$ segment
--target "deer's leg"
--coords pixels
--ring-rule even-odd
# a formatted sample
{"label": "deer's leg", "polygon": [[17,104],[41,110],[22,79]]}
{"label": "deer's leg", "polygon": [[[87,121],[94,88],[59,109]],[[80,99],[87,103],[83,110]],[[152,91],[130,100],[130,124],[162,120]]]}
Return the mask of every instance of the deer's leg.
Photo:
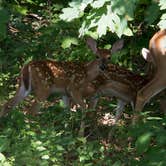
{"label": "deer's leg", "polygon": [[138,92],[137,96],[136,101],[135,109],[137,112],[142,111],[142,110],[144,106],[150,99],[150,98],[154,96],[164,89],[165,89],[166,85],[166,81],[159,81],[162,79],[158,77],[156,77],[151,81],[139,91]]}
{"label": "deer's leg", "polygon": [[22,85],[17,89],[15,96],[8,101],[3,107],[1,112],[0,113],[0,117],[7,115],[12,109],[14,107],[20,102],[29,94],[30,90],[31,89],[27,90],[26,91],[24,84],[20,84]]}
{"label": "deer's leg", "polygon": [[67,91],[70,95],[75,103],[80,105],[82,112],[82,117],[80,126],[79,135],[80,136],[84,136],[85,127],[85,123],[84,121],[85,115],[83,111],[86,109],[86,105],[83,100],[82,95],[79,90],[80,89],[78,89],[72,84],[71,84],[67,87]]}
{"label": "deer's leg", "polygon": [[70,100],[69,96],[65,95],[63,95],[62,98],[63,104],[64,102],[64,107],[66,108],[70,108]]}
{"label": "deer's leg", "polygon": [[115,119],[115,123],[119,120],[125,107],[126,103],[125,101],[118,99],[118,103],[116,108],[113,110],[116,111]]}
{"label": "deer's leg", "polygon": [[41,87],[38,87],[34,88],[34,93],[35,99],[30,109],[30,113],[34,116],[38,114],[39,114],[40,109],[41,107],[41,103],[45,101],[46,99],[47,101],[47,97],[48,99],[50,92],[49,94],[49,89],[48,89]]}
{"label": "deer's leg", "polygon": [[80,89],[78,89],[74,86],[70,84],[67,88],[67,91],[72,98],[75,103],[80,105],[81,109],[84,109],[82,110],[86,109],[86,105],[83,100],[82,95],[79,90]]}
{"label": "deer's leg", "polygon": [[116,129],[116,125],[121,116],[123,111],[126,104],[127,103],[122,100],[118,99],[117,107],[112,111],[116,111],[115,119],[112,124],[113,124],[113,126],[110,130],[108,134],[108,140],[111,140],[112,136],[113,136]]}
{"label": "deer's leg", "polygon": [[89,105],[90,110],[91,109],[95,109],[99,100],[99,98],[96,94],[95,96],[91,97]]}
{"label": "deer's leg", "polygon": [[86,108],[86,105],[83,100],[82,97],[81,93],[74,88],[76,87],[70,86],[70,91],[71,89],[70,94],[75,103],[79,104],[81,106],[82,114],[80,127],[79,131],[78,135],[79,133],[79,136],[84,136],[85,128],[85,121],[84,123],[85,113],[83,112]]}
{"label": "deer's leg", "polygon": [[39,114],[40,107],[41,105],[39,100],[35,98],[30,108],[29,113],[30,114],[33,116],[37,115],[38,114]]}

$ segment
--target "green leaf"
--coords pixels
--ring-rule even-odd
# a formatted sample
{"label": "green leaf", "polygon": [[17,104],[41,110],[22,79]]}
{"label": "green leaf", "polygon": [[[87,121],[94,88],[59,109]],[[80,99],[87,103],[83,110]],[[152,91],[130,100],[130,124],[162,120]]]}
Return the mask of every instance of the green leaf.
{"label": "green leaf", "polygon": [[166,20],[166,13],[162,15],[161,18],[162,20]]}
{"label": "green leaf", "polygon": [[85,156],[80,156],[79,159],[81,163],[83,161],[87,159],[86,158]]}
{"label": "green leaf", "polygon": [[83,21],[83,22],[79,30],[79,37],[84,36],[88,30],[87,26],[86,25],[86,21]]}
{"label": "green leaf", "polygon": [[158,24],[158,26],[162,29],[166,29],[166,14],[163,14],[160,19],[161,19]]}
{"label": "green leaf", "polygon": [[145,165],[145,162],[147,166],[165,166],[166,164],[166,159],[165,157],[166,151],[164,147],[162,148],[157,146],[155,147],[150,148],[148,152],[142,159],[143,159],[139,165],[141,166]]}
{"label": "green leaf", "polygon": [[166,29],[166,20],[161,20],[158,24],[158,25],[160,28],[161,29]]}
{"label": "green leaf", "polygon": [[9,146],[10,141],[5,137],[0,137],[0,152],[2,152],[6,150]]}
{"label": "green leaf", "polygon": [[85,9],[88,5],[89,4],[90,4],[94,1],[92,0],[82,0],[81,5],[80,3],[79,9],[82,11],[86,10]]}
{"label": "green leaf", "polygon": [[109,0],[97,0],[95,1],[90,5],[94,8],[99,8],[103,6],[104,6],[105,2],[111,1]]}
{"label": "green leaf", "polygon": [[122,165],[121,161],[117,161],[111,166],[121,166]]}
{"label": "green leaf", "polygon": [[36,3],[32,0],[26,0],[27,2],[31,4],[35,4]]}
{"label": "green leaf", "polygon": [[4,9],[0,9],[0,24],[4,24],[8,22],[10,17],[8,11]]}
{"label": "green leaf", "polygon": [[87,140],[85,137],[79,137],[76,139],[84,144],[88,141]]}
{"label": "green leaf", "polygon": [[141,154],[147,151],[149,147],[151,138],[152,137],[152,133],[151,132],[147,132],[147,133],[142,134],[144,135],[139,136],[136,142],[136,151],[139,153],[137,154]]}
{"label": "green leaf", "polygon": [[152,3],[148,8],[146,11],[146,15],[145,20],[149,25],[153,23],[158,17],[160,13],[160,11],[159,7],[156,3]]}
{"label": "green leaf", "polygon": [[107,28],[108,19],[107,15],[103,14],[99,20],[98,23],[97,32],[99,35],[100,38],[101,36],[106,34]]}
{"label": "green leaf", "polygon": [[117,14],[130,21],[134,19],[134,11],[136,4],[137,0],[128,1],[116,0],[117,1],[113,1],[111,2],[112,10],[113,12]]}
{"label": "green leaf", "polygon": [[43,155],[41,158],[44,160],[48,160],[50,157],[47,155]]}
{"label": "green leaf", "polygon": [[76,38],[68,37],[69,38],[65,38],[62,42],[61,47],[65,49],[70,47],[72,44],[77,45],[78,45],[78,40]]}
{"label": "green leaf", "polygon": [[166,133],[165,130],[162,134],[161,132],[159,133],[158,134],[156,139],[159,146],[165,146],[166,144]]}
{"label": "green leaf", "polygon": [[81,6],[82,0],[74,0],[68,4],[70,5],[68,6],[75,8],[79,8],[80,4]]}
{"label": "green leaf", "polygon": [[7,29],[6,24],[1,23],[3,24],[1,24],[0,22],[0,40],[2,40],[6,38],[7,36]]}
{"label": "green leaf", "polygon": [[159,2],[160,10],[162,10],[166,9],[166,1],[164,0],[160,0]]}
{"label": "green leaf", "polygon": [[147,117],[148,120],[162,120],[162,118],[160,117]]}
{"label": "green leaf", "polygon": [[121,37],[125,30],[126,28],[127,30],[127,20],[125,19],[121,19],[119,24],[119,20],[117,24],[116,22],[116,26],[115,24],[116,27],[116,30],[115,31],[119,38]]}
{"label": "green leaf", "polygon": [[64,150],[63,146],[59,145],[56,145],[56,150],[60,151],[64,151],[65,149]]}
{"label": "green leaf", "polygon": [[37,150],[41,152],[41,151],[45,151],[47,149],[45,147],[41,146],[40,146],[36,148]]}
{"label": "green leaf", "polygon": [[23,15],[26,15],[28,11],[25,7],[17,5],[14,6],[14,7],[17,12]]}
{"label": "green leaf", "polygon": [[4,162],[6,160],[5,156],[1,153],[0,154],[0,162]]}
{"label": "green leaf", "polygon": [[124,33],[123,31],[124,35],[129,36],[133,36],[133,33],[131,29],[127,27],[124,31]]}
{"label": "green leaf", "polygon": [[60,19],[65,20],[63,21],[68,21],[68,22],[74,19],[79,17],[80,16],[80,12],[78,8],[74,8],[68,7],[70,8],[66,8],[62,9],[63,14],[60,15]]}

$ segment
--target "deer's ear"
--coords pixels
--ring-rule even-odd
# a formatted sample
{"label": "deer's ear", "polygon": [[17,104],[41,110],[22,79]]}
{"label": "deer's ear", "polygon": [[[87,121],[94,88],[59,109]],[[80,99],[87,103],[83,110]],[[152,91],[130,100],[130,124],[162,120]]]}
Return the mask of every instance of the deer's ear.
{"label": "deer's ear", "polygon": [[144,59],[149,62],[152,62],[152,55],[151,55],[149,50],[146,48],[142,48],[141,52]]}
{"label": "deer's ear", "polygon": [[118,40],[112,45],[111,54],[112,52],[112,54],[122,49],[124,45],[124,40],[122,39]]}
{"label": "deer's ear", "polygon": [[95,40],[93,38],[89,37],[86,39],[86,42],[89,47],[93,52],[94,53],[96,54],[98,50],[97,48],[97,44]]}

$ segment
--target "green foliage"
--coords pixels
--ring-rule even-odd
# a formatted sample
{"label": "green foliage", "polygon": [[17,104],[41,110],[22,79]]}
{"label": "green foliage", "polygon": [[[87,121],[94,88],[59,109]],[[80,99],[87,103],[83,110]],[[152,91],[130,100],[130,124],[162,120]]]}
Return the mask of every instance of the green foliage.
{"label": "green foliage", "polygon": [[[117,37],[121,37],[123,34],[127,36],[131,36],[133,35],[134,27],[136,12],[138,13],[143,9],[139,9],[138,6],[145,5],[146,5],[145,11],[146,13],[141,16],[143,20],[145,20],[148,24],[149,25],[154,24],[159,17],[159,15],[164,12],[160,11],[165,9],[165,1],[163,0],[158,1],[160,2],[153,1],[131,0],[133,1],[116,0],[112,1],[108,0],[101,1],[103,0],[81,0],[79,1],[73,1],[69,3],[70,7],[62,9],[62,13],[63,12],[60,16],[61,19],[67,21],[71,21],[75,19],[77,19],[81,17],[83,19],[81,27],[79,31],[80,36],[84,36],[86,34],[97,33],[97,34],[100,38],[102,35],[106,35],[107,30],[108,31],[114,32],[119,36]],[[166,27],[165,26],[165,20],[164,13],[161,18],[161,21],[157,24],[162,28]]]}
{"label": "green foliage", "polygon": [[[166,28],[166,13],[163,13],[158,24],[158,26],[162,29]],[[166,8],[166,4],[164,0],[160,0],[159,2],[160,10],[164,10],[164,12]]]}
{"label": "green foliage", "polygon": [[6,25],[9,20],[9,14],[7,10],[5,9],[1,9],[0,7],[0,21],[1,19],[0,24],[0,41],[6,38],[7,36],[7,30]]}
{"label": "green foliage", "polygon": [[[96,38],[100,48],[105,48],[110,49],[112,45],[118,37],[124,36],[125,44],[125,48],[120,52],[113,55],[111,60],[115,63],[141,73],[144,73],[144,62],[140,55],[141,48],[147,46],[150,38],[158,28],[166,28],[166,16],[165,11],[166,7],[165,0],[154,1],[150,0],[84,0],[71,1],[61,0],[54,1],[30,0],[13,1],[9,0],[0,0],[0,105],[3,105],[5,100],[12,97],[15,92],[15,86],[19,77],[19,72],[21,67],[33,59],[44,59],[49,58],[62,61],[65,60],[70,60],[88,61],[94,59],[94,56],[85,44],[84,34]],[[147,164],[149,166],[159,165],[164,166],[166,165],[165,157],[166,135],[165,131],[166,119],[163,115],[158,117],[154,117],[149,114],[145,114],[142,123],[135,126],[127,125],[132,123],[130,120],[122,120],[122,124],[116,126],[111,140],[108,140],[108,132],[113,127],[100,125],[95,122],[95,118],[87,118],[86,122],[89,131],[87,137],[77,137],[81,119],[81,112],[67,112],[57,104],[53,107],[50,107],[42,110],[42,114],[37,117],[31,117],[20,112],[23,108],[28,109],[29,103],[24,102],[19,107],[14,109],[10,115],[0,120],[0,165],[28,165],[32,166],[39,165],[58,165],[86,166],[97,165],[95,166],[108,165],[119,166],[124,165],[139,166]],[[115,107],[117,103],[109,103],[104,99],[100,106],[107,110],[106,106],[109,105],[109,109]],[[152,105],[149,110],[153,113],[156,106]],[[132,114],[130,110],[126,109],[128,111]]]}
{"label": "green foliage", "polygon": [[[70,3],[69,4],[70,8],[65,8],[61,11],[64,12],[59,17],[63,20],[70,21],[77,18],[83,17],[85,19],[84,20],[81,27],[79,31],[80,35],[81,36],[82,36],[91,32],[91,28],[92,29],[97,26],[96,32],[99,36],[100,37],[106,34],[108,28],[111,32],[116,32],[119,37],[123,34],[125,34],[129,36],[132,35],[132,31],[130,29],[127,25],[127,20],[132,20],[133,18],[133,14],[135,3],[133,0],[131,4],[130,1],[126,1],[128,2],[120,1],[112,1],[111,4],[109,0],[101,1],[102,0],[95,1],[91,0],[85,1],[83,0],[78,2],[74,1]],[[85,9],[89,7],[89,5],[91,6],[91,10],[87,13]],[[125,16],[125,19],[121,17],[121,16]]]}
{"label": "green foliage", "polygon": [[162,10],[166,9],[166,5],[164,0],[160,0],[159,3],[160,9]]}
{"label": "green foliage", "polygon": [[[113,137],[108,144],[106,142],[108,133],[113,126],[106,127],[95,124],[92,118],[90,122],[87,118],[88,125],[92,128],[93,134],[90,130],[92,136],[82,137],[78,137],[78,131],[81,119],[80,112],[73,112],[65,111],[57,105],[56,106],[47,108],[42,110],[42,114],[38,117],[32,117],[26,116],[16,110],[4,119],[1,119],[0,136],[0,163],[5,163],[11,165],[64,165],[95,165],[99,166],[105,164],[106,166],[112,165],[116,166],[127,165],[136,165],[141,166],[146,163],[150,166],[158,164],[162,166],[166,165],[165,154],[166,138],[165,123],[166,117],[160,118],[156,118],[152,117],[151,120],[147,119],[144,123],[143,121],[135,126],[129,125],[120,125],[115,127],[113,131]],[[94,125],[98,127],[94,131]]]}
{"label": "green foliage", "polygon": [[138,165],[144,165],[145,163],[150,166],[158,165],[162,165],[163,166],[166,164],[166,160],[164,156],[164,154],[166,151],[164,147],[165,147],[166,143],[166,135],[165,137],[166,132],[164,128],[165,128],[166,123],[166,117],[162,118],[158,117],[150,117],[148,121],[144,123],[140,124],[139,124],[132,129],[130,130],[129,134],[130,134],[136,138],[135,147],[136,147],[136,151],[139,156],[143,155],[144,156],[140,162],[138,162]]}
{"label": "green foliage", "polygon": [[[88,142],[86,138],[75,137],[77,136],[71,132],[75,132],[72,126],[76,116],[70,115],[70,112],[65,112],[61,109],[55,107],[51,110],[47,110],[39,119],[41,120],[34,119],[32,123],[26,122],[26,117],[19,114],[13,113],[10,118],[10,121],[4,121],[3,131],[1,128],[0,133],[1,138],[0,141],[1,145],[0,149],[2,153],[2,157],[1,161],[5,160],[4,152],[9,154],[6,160],[11,163],[15,165],[36,165],[41,164],[48,165],[52,164],[59,165],[74,165],[78,163],[81,165],[87,164],[91,164],[93,160],[99,159],[101,163],[104,159],[104,149],[102,145],[97,141]],[[29,119],[30,121],[33,119]]]}
{"label": "green foliage", "polygon": [[151,137],[152,137],[152,133],[148,132],[150,133],[144,133],[143,135],[139,136],[139,137],[136,142],[136,149],[139,154],[143,154],[142,153],[147,151],[150,145]]}
{"label": "green foliage", "polygon": [[71,46],[71,44],[78,45],[78,41],[77,38],[73,38],[69,37],[68,39],[67,36],[64,40],[63,42],[62,40],[62,46],[61,44],[62,48],[66,49],[64,48],[70,48]]}
{"label": "green foliage", "polygon": [[[146,12],[146,16],[145,21],[150,25],[154,23],[159,16],[160,12],[160,9],[157,3],[155,2],[151,4],[150,5],[147,10]],[[156,14],[151,14],[154,13]]]}

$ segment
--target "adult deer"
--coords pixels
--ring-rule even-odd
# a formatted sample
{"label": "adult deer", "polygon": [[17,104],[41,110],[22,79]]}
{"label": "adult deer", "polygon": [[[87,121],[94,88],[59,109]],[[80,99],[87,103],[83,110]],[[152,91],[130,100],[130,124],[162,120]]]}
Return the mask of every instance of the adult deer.
{"label": "adult deer", "polygon": [[[58,62],[51,60],[32,61],[23,67],[21,71],[20,77],[20,81],[19,86],[14,97],[9,100],[3,107],[2,111],[0,113],[0,117],[5,115],[9,112],[20,102],[33,90],[35,98],[36,98],[35,102],[33,106],[33,110],[36,114],[36,110],[38,111],[39,102],[46,100],[50,95],[50,94],[58,92],[65,96],[71,96],[74,102],[80,105],[82,109],[87,108],[83,100],[81,92],[88,86],[88,83],[95,79],[101,72],[105,72],[107,59],[110,55],[110,51],[107,50],[96,50],[96,54],[99,51],[103,53],[97,54],[100,58],[88,63],[72,62]],[[114,45],[111,52],[114,52],[122,48],[123,42],[118,40]],[[88,38],[87,43],[91,43],[92,38]],[[68,104],[66,100],[66,104]]]}
{"label": "adult deer", "polygon": [[[142,51],[143,56],[147,61],[151,61],[153,63],[154,69],[153,79],[144,86],[138,92],[136,100],[135,110],[138,112],[142,111],[142,110],[144,106],[150,99],[151,98],[166,88],[166,73],[165,75],[166,67],[166,28],[165,30],[161,30],[154,35],[150,40],[149,45],[149,49],[143,48]],[[136,116],[135,117],[136,119]]]}

